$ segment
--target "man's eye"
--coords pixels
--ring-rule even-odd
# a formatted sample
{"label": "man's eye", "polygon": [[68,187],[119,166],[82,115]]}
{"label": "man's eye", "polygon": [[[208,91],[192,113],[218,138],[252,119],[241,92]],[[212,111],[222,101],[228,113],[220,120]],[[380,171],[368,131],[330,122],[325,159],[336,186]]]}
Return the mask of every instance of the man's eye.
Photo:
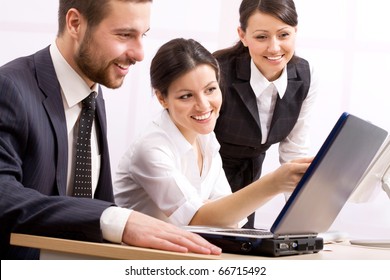
{"label": "man's eye", "polygon": [[119,33],[118,36],[124,39],[128,39],[134,37],[131,33]]}

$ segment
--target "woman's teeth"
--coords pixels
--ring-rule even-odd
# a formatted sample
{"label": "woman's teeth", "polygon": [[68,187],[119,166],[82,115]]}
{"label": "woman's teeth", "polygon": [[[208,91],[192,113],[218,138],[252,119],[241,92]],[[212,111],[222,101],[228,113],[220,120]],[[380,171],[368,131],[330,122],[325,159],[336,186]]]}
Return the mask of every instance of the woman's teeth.
{"label": "woman's teeth", "polygon": [[275,57],[267,57],[267,59],[272,60],[278,60],[282,58],[282,56],[277,56]]}
{"label": "woman's teeth", "polygon": [[192,118],[193,118],[200,121],[203,120],[207,119],[211,116],[211,112],[209,112],[203,115],[197,116],[192,116]]}

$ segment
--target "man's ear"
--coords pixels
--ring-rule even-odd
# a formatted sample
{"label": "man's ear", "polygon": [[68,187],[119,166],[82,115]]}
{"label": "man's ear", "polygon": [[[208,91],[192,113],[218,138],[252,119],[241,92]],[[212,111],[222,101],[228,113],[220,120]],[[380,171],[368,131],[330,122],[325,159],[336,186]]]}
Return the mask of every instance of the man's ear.
{"label": "man's ear", "polygon": [[76,37],[78,38],[80,37],[82,22],[83,24],[83,18],[80,13],[77,9],[72,8],[67,12],[66,19],[66,27],[68,31],[69,35],[70,33],[72,37]]}

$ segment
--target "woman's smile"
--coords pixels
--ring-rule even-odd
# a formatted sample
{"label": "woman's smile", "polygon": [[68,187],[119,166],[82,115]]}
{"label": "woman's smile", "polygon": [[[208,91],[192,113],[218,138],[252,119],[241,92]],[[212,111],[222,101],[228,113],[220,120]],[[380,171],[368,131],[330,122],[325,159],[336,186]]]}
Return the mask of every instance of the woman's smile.
{"label": "woman's smile", "polygon": [[198,121],[203,121],[207,120],[211,117],[212,111],[210,111],[206,113],[201,115],[194,115],[190,117]]}

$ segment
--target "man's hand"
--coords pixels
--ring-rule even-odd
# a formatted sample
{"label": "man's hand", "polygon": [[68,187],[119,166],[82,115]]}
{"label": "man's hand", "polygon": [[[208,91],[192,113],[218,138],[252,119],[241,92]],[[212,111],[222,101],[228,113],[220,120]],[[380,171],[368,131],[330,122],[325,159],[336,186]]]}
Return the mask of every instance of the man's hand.
{"label": "man's hand", "polygon": [[198,235],[179,228],[173,225],[143,214],[139,212],[133,211],[130,216],[126,224],[123,235],[122,240],[125,244],[136,246],[184,253],[189,252],[204,254],[210,254],[217,255],[221,254],[221,249],[213,245]]}

